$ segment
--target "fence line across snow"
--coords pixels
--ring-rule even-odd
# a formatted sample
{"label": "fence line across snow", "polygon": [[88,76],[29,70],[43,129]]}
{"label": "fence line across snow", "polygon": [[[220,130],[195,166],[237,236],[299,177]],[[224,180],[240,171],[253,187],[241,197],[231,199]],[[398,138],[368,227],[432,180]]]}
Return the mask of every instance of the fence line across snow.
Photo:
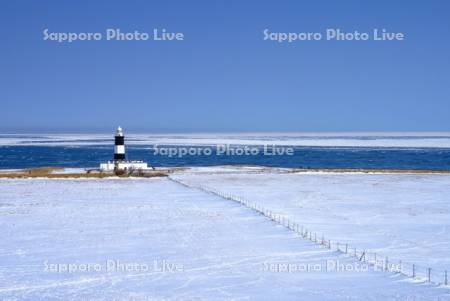
{"label": "fence line across snow", "polygon": [[447,270],[438,270],[405,262],[401,260],[393,259],[374,252],[369,252],[363,249],[359,249],[346,243],[331,240],[327,238],[322,234],[318,235],[317,232],[312,231],[295,221],[292,221],[284,216],[273,211],[269,210],[258,204],[244,199],[238,196],[216,190],[202,185],[194,186],[188,184],[180,180],[169,176],[170,180],[189,188],[198,189],[207,193],[213,194],[225,199],[237,202],[251,209],[277,223],[296,233],[301,237],[319,245],[327,248],[355,258],[360,262],[364,262],[376,269],[400,274],[420,281],[427,282],[438,285],[449,285]]}

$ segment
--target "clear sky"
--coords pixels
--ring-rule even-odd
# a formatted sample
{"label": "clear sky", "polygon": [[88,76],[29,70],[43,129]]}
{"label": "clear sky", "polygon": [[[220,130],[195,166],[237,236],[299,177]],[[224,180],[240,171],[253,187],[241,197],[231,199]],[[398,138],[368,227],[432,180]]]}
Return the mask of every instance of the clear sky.
{"label": "clear sky", "polygon": [[[16,131],[72,131],[105,131],[120,125],[131,131],[166,132],[327,131],[450,131],[450,1],[288,1],[31,1],[1,1],[0,16],[0,94],[1,110],[0,133]],[[371,32],[375,28],[405,33],[405,41],[308,41],[285,43],[263,40],[265,28],[273,32],[323,32],[328,28],[339,28],[345,31]],[[64,43],[43,40],[43,31],[46,27],[51,32],[104,32],[108,28],[119,28],[123,31],[151,32],[155,28],[184,33],[184,41],[91,41]]]}

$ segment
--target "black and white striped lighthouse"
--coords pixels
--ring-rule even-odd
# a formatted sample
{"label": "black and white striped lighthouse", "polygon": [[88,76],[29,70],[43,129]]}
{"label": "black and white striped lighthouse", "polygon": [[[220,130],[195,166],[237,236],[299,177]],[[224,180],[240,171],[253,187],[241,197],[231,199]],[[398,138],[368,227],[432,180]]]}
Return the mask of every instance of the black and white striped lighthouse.
{"label": "black and white striped lighthouse", "polygon": [[126,160],[125,149],[125,139],[123,129],[119,126],[114,137],[115,139],[114,152],[114,156],[113,160],[102,163],[101,162],[99,170],[103,172],[116,172],[120,171],[125,172],[131,174],[136,171],[143,172],[150,169],[147,163],[141,160]]}
{"label": "black and white striped lighthouse", "polygon": [[114,160],[125,160],[125,153],[124,136],[122,128],[119,126],[117,129],[115,136],[115,141],[114,156]]}

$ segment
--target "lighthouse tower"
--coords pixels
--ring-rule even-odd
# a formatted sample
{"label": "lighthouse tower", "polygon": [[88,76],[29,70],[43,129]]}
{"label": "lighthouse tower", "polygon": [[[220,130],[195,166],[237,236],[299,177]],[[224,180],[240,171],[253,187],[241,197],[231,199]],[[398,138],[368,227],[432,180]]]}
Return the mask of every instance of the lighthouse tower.
{"label": "lighthouse tower", "polygon": [[126,160],[125,151],[125,138],[124,134],[123,129],[119,126],[116,131],[114,138],[114,155],[113,160],[105,163],[100,163],[100,170],[105,172],[120,171],[125,171],[131,173],[136,170],[141,171],[150,170],[146,162],[139,160]]}
{"label": "lighthouse tower", "polygon": [[115,136],[114,158],[114,160],[125,160],[125,153],[124,136],[122,128],[119,126],[117,129]]}

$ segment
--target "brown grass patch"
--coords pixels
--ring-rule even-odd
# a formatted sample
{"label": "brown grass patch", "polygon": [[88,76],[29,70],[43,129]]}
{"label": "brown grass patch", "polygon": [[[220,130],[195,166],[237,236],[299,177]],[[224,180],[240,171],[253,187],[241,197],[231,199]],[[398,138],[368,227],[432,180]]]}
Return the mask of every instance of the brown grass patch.
{"label": "brown grass patch", "polygon": [[41,167],[43,168],[27,169],[22,171],[6,172],[0,173],[0,178],[35,178],[42,177],[56,179],[60,178],[64,179],[75,178],[105,178],[115,176],[123,178],[134,177],[144,177],[148,178],[153,177],[162,177],[167,176],[167,173],[160,171],[147,171],[140,174],[116,173],[118,174],[101,172],[79,173],[52,173],[53,171],[65,169],[61,167]]}

